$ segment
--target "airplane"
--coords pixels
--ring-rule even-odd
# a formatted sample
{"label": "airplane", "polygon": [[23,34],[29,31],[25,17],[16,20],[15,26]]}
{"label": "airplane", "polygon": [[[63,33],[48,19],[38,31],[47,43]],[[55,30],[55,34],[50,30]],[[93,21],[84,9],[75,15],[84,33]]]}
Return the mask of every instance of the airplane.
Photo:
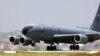
{"label": "airplane", "polygon": [[18,36],[19,35],[15,36],[10,36],[9,41],[13,43],[15,45],[17,45],[21,43],[23,46],[27,46],[30,45],[35,47],[37,42],[43,41],[48,44],[51,44],[47,46],[46,49],[49,50],[57,50],[57,45],[56,47],[55,43],[59,45],[59,43],[66,43],[71,44],[69,47],[70,50],[79,50],[80,48],[79,44],[85,44],[89,42],[94,42],[96,40],[100,39],[100,4],[99,7],[97,11],[96,15],[92,24],[89,29],[74,28],[68,27],[64,28],[60,27],[57,27],[45,25],[38,24],[28,25],[23,28],[21,32],[22,32],[22,34],[26,37]]}

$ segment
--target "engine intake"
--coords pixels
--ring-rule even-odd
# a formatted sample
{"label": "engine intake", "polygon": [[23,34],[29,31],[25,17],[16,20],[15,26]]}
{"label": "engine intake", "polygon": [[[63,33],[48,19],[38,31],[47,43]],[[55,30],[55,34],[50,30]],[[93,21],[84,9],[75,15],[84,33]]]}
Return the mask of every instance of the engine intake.
{"label": "engine intake", "polygon": [[11,36],[9,39],[10,42],[14,44],[12,45],[18,45],[19,43],[19,41],[20,37],[15,36]]}
{"label": "engine intake", "polygon": [[85,35],[79,34],[81,35],[77,35],[74,37],[74,41],[77,43],[79,43],[84,44],[88,42],[88,37]]}
{"label": "engine intake", "polygon": [[24,46],[30,45],[32,42],[32,40],[28,38],[20,38],[20,43]]}

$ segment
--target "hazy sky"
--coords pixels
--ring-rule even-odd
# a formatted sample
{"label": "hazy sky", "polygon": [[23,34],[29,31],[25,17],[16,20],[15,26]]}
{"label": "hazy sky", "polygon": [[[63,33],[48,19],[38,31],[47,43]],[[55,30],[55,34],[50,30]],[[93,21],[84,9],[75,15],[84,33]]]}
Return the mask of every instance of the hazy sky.
{"label": "hazy sky", "polygon": [[100,3],[99,0],[0,0],[0,32],[7,32],[21,29],[22,28],[27,24],[34,23],[40,23],[50,25],[65,26],[65,27],[68,26],[75,26],[73,27],[78,26],[86,27],[90,26],[93,20],[96,13],[98,7],[98,3]]}

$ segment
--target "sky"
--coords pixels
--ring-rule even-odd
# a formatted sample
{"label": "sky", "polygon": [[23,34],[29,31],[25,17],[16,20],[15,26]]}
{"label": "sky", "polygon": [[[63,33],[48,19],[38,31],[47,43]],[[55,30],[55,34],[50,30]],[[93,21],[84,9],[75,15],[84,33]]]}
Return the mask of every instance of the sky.
{"label": "sky", "polygon": [[98,5],[100,2],[99,0],[0,0],[0,27],[1,25],[0,30],[0,32],[8,32],[17,30],[21,30],[25,25],[35,23],[50,25],[52,25],[64,27],[70,26],[71,27],[78,27],[76,26],[83,27],[89,27],[92,23],[98,8]]}

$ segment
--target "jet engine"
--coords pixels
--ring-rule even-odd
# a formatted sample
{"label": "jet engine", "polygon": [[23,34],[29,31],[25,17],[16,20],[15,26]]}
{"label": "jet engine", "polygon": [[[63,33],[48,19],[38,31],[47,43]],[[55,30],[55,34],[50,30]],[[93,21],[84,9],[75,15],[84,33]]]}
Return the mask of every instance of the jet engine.
{"label": "jet engine", "polygon": [[77,35],[74,37],[74,41],[77,43],[79,43],[84,44],[88,42],[88,37],[85,35],[79,34],[81,35]]}
{"label": "jet engine", "polygon": [[19,41],[20,37],[18,36],[10,36],[9,40],[12,44],[13,42],[13,45],[18,45],[19,43]]}
{"label": "jet engine", "polygon": [[24,46],[30,45],[32,42],[32,40],[28,38],[20,38],[20,43]]}

